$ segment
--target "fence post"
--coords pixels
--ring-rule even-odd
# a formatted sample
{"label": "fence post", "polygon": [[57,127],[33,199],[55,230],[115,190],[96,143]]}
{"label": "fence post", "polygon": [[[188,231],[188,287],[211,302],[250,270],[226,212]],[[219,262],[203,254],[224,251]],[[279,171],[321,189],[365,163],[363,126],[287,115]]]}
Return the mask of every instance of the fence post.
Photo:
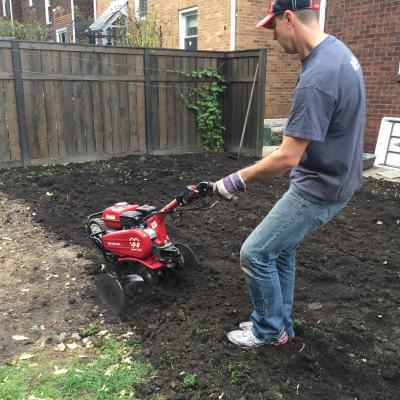
{"label": "fence post", "polygon": [[152,116],[151,86],[151,68],[150,49],[146,48],[144,50],[144,66],[145,84],[144,82],[145,88],[145,112],[146,134],[146,142],[147,152],[151,153],[154,147],[153,139]]}
{"label": "fence post", "polygon": [[264,120],[265,110],[265,93],[266,71],[266,64],[267,56],[265,48],[260,50],[259,60],[258,99],[257,122],[256,150],[259,156],[262,157],[263,139]]}
{"label": "fence post", "polygon": [[23,166],[29,166],[30,162],[29,149],[26,124],[25,115],[24,90],[23,85],[20,54],[19,41],[15,40],[11,40],[12,66],[13,68],[14,84],[16,100],[16,106],[18,118],[19,131],[21,151]]}

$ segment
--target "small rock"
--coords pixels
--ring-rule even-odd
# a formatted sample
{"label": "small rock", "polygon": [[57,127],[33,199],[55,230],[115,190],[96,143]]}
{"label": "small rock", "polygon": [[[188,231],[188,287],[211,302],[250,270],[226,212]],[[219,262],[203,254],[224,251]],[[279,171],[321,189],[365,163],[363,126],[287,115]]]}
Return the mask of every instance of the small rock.
{"label": "small rock", "polygon": [[150,349],[146,348],[142,351],[143,356],[148,357],[149,357],[151,353]]}
{"label": "small rock", "polygon": [[83,256],[83,253],[77,253],[76,257],[79,258],[77,259],[83,258],[84,254]]}
{"label": "small rock", "polygon": [[170,387],[173,389],[175,389],[177,387],[177,383],[175,381],[171,381],[170,383]]}
{"label": "small rock", "polygon": [[71,304],[71,305],[76,303],[77,301],[75,297],[73,296],[69,297],[68,300],[69,304]]}

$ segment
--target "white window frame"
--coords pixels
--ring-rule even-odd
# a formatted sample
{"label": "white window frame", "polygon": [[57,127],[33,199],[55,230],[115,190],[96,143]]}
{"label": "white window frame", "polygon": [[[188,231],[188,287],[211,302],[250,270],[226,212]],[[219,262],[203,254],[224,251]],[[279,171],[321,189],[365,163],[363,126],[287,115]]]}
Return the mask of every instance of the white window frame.
{"label": "white window frame", "polygon": [[33,0],[28,0],[28,3],[29,7],[33,7]]}
{"label": "white window frame", "polygon": [[[192,14],[197,13],[198,16],[198,7],[192,7],[190,8],[184,9],[179,11],[179,31],[180,49],[184,49],[185,47],[185,39],[189,37],[185,37],[186,29],[186,17]],[[190,36],[193,37],[197,37],[198,39],[198,34],[195,36]]]}
{"label": "white window frame", "polygon": [[47,25],[51,24],[49,11],[50,5],[50,0],[44,0],[45,14],[46,23]]}
{"label": "white window frame", "polygon": [[6,7],[6,0],[2,0],[3,12],[3,17],[6,17],[7,16]]}
{"label": "white window frame", "polygon": [[320,0],[320,15],[319,20],[320,26],[322,31],[324,31],[326,19],[327,0]]}
{"label": "white window frame", "polygon": [[61,33],[65,33],[66,37],[66,43],[67,41],[67,29],[65,26],[64,28],[58,29],[57,29],[55,33],[56,33],[56,39],[57,43],[64,43],[59,40],[59,36]]}
{"label": "white window frame", "polygon": [[[147,9],[146,15],[141,16],[139,12],[140,8],[140,0],[135,0],[135,14],[138,19],[145,19],[147,17],[148,11]],[[147,2],[147,6],[148,8],[148,4]]]}

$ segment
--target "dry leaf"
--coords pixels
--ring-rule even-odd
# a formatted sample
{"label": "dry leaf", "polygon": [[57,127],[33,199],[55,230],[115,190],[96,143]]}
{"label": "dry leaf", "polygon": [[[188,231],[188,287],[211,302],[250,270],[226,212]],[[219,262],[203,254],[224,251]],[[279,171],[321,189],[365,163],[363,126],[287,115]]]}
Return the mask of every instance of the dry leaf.
{"label": "dry leaf", "polygon": [[68,369],[64,368],[62,369],[58,369],[56,370],[51,374],[56,375],[62,375],[67,373],[68,371]]}
{"label": "dry leaf", "polygon": [[61,343],[57,345],[54,349],[57,351],[64,352],[66,348],[65,344],[63,343]]}
{"label": "dry leaf", "polygon": [[116,365],[112,365],[107,368],[105,372],[106,377],[107,376],[111,376],[114,370],[118,369],[119,367],[119,366],[117,363]]}
{"label": "dry leaf", "polygon": [[307,306],[312,310],[318,310],[322,308],[322,304],[318,301],[311,303]]}
{"label": "dry leaf", "polygon": [[23,353],[19,358],[19,360],[27,360],[32,358],[35,357],[33,354],[27,353]]}
{"label": "dry leaf", "polygon": [[29,340],[29,338],[21,335],[15,335],[11,337],[13,338],[12,339],[16,341]]}

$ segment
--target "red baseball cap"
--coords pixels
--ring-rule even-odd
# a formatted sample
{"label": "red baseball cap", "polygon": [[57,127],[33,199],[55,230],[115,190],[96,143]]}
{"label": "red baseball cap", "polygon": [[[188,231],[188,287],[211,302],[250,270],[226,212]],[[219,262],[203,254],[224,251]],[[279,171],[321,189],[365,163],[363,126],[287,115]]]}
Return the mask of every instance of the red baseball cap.
{"label": "red baseball cap", "polygon": [[272,20],[274,19],[276,15],[281,14],[288,10],[295,11],[305,9],[320,10],[320,5],[318,1],[312,0],[272,0],[268,10],[266,17],[261,20],[256,26],[257,29],[263,27],[269,29],[274,29],[271,25]]}

